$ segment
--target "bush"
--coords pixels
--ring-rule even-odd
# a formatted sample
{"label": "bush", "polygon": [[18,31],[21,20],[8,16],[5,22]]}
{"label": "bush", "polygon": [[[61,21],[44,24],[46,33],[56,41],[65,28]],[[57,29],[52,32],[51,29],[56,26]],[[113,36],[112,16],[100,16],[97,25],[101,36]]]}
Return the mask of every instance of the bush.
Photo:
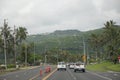
{"label": "bush", "polygon": [[4,70],[5,68],[5,66],[0,66],[0,70]]}
{"label": "bush", "polygon": [[15,68],[17,66],[14,64],[10,64],[6,66],[8,67],[6,68]]}
{"label": "bush", "polygon": [[89,59],[89,63],[95,63],[97,61],[94,59]]}

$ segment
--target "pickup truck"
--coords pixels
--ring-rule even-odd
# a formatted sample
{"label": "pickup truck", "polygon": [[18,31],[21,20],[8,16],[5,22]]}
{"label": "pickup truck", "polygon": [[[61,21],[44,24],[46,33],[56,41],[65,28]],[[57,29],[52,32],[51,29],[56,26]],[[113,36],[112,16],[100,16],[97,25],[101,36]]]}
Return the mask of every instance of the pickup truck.
{"label": "pickup truck", "polygon": [[84,63],[76,63],[74,67],[74,72],[79,71],[85,72],[85,67]]}

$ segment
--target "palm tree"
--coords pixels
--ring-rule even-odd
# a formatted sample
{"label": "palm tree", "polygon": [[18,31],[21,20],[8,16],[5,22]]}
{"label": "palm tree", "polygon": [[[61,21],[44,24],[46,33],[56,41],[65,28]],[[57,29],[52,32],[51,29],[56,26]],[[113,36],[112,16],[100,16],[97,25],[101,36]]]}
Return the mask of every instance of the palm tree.
{"label": "palm tree", "polygon": [[12,29],[11,31],[9,26],[8,28],[8,22],[7,24],[6,20],[4,20],[4,25],[5,26],[1,27],[1,35],[3,35],[5,39],[9,39],[11,34]]}
{"label": "palm tree", "polygon": [[90,40],[90,44],[93,48],[94,50],[95,48],[96,54],[96,61],[98,57],[98,51],[97,53],[98,47],[98,36],[95,34],[91,34]]}
{"label": "palm tree", "polygon": [[[15,45],[18,45],[20,43],[21,46],[22,41],[26,39],[27,35],[27,29],[23,27],[20,27],[16,29],[15,32],[15,36],[13,37],[15,37],[14,41]],[[15,57],[15,62],[16,62],[16,50],[14,51]],[[16,64],[16,63],[15,63],[15,64]]]}
{"label": "palm tree", "polygon": [[[4,49],[5,61],[5,66],[6,64],[7,65],[7,49],[8,49],[7,43],[8,43],[11,36],[11,31],[9,26],[8,28],[8,23],[6,22],[6,18],[4,21],[4,25],[5,26],[1,27],[1,36],[3,36],[4,41],[3,39],[4,45]],[[7,68],[8,67],[6,65],[6,68],[7,70]]]}
{"label": "palm tree", "polygon": [[[119,43],[120,37],[119,38],[120,34],[120,30],[116,27],[115,23],[116,24],[113,20],[109,20],[111,21],[107,21],[104,25],[105,25],[104,31],[105,29],[104,33],[105,37],[104,39],[106,42],[108,51],[109,55],[108,53],[110,59],[113,60],[115,59],[114,55],[115,57],[117,55],[116,52],[118,49],[120,45],[120,41]],[[112,58],[114,57],[114,59]]]}
{"label": "palm tree", "polygon": [[0,33],[0,48],[3,48],[3,44],[2,35]]}
{"label": "palm tree", "polygon": [[19,27],[17,30],[16,38],[21,41],[20,42],[21,44],[22,40],[25,40],[26,38],[28,33],[26,28],[22,27]]}

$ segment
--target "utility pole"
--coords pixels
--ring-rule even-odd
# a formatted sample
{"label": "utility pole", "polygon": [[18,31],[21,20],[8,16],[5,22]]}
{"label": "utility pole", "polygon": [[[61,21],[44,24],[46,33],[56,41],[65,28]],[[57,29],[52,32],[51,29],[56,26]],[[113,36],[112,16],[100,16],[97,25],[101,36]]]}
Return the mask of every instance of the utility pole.
{"label": "utility pole", "polygon": [[57,49],[57,64],[58,62],[58,54],[59,54]]}
{"label": "utility pole", "polygon": [[84,36],[83,38],[83,47],[84,59],[84,63],[86,63],[86,48],[85,50],[86,47],[84,39]]}
{"label": "utility pole", "polygon": [[34,65],[35,63],[35,42],[34,44]]}
{"label": "utility pole", "polygon": [[47,55],[45,55],[45,64],[46,66],[47,59],[47,57],[46,59]]}
{"label": "utility pole", "polygon": [[44,59],[45,57],[44,65],[46,65],[47,59],[46,60],[47,53],[46,55],[47,51],[45,46],[45,54]]}
{"label": "utility pole", "polygon": [[84,53],[85,56],[86,52],[85,46],[86,48],[85,42],[83,37],[83,41]]}
{"label": "utility pole", "polygon": [[25,49],[26,47],[25,52],[25,66],[27,66],[27,42],[25,45],[26,46]]}
{"label": "utility pole", "polygon": [[[6,48],[7,50],[6,43],[6,39],[5,30],[3,28],[3,33],[4,45],[4,51],[5,63],[5,67],[7,70],[7,66],[6,53]],[[4,28],[7,27],[8,24],[7,23],[5,18],[4,20]]]}
{"label": "utility pole", "polygon": [[89,47],[88,49],[89,46],[87,44],[87,64],[89,64],[89,58],[90,60],[89,51]]}
{"label": "utility pole", "polygon": [[14,25],[14,34],[13,32],[14,36],[14,54],[15,60],[15,64],[17,67],[16,56],[16,29]]}
{"label": "utility pole", "polygon": [[58,44],[58,48],[57,59],[57,64],[59,61],[59,53],[62,53],[61,45],[61,41],[58,39],[57,38]]}

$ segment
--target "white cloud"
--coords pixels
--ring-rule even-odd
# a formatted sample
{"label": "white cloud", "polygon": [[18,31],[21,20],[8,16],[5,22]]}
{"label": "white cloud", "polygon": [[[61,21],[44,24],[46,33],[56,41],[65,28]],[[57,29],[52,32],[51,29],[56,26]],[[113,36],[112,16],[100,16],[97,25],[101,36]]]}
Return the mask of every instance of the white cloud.
{"label": "white cloud", "polygon": [[98,28],[103,27],[103,23],[107,20],[113,19],[114,20],[119,23],[120,19],[119,20],[120,14],[120,10],[119,6],[120,2],[119,0],[9,0],[0,0],[0,21],[4,22],[3,21],[3,19],[7,18],[10,26],[16,25],[21,26],[21,25],[26,27],[30,34],[40,33],[49,32],[60,29],[62,30],[67,29],[78,29],[84,31]]}
{"label": "white cloud", "polygon": [[24,15],[30,13],[31,12],[34,5],[32,2],[30,3],[24,7],[19,11],[19,13]]}

